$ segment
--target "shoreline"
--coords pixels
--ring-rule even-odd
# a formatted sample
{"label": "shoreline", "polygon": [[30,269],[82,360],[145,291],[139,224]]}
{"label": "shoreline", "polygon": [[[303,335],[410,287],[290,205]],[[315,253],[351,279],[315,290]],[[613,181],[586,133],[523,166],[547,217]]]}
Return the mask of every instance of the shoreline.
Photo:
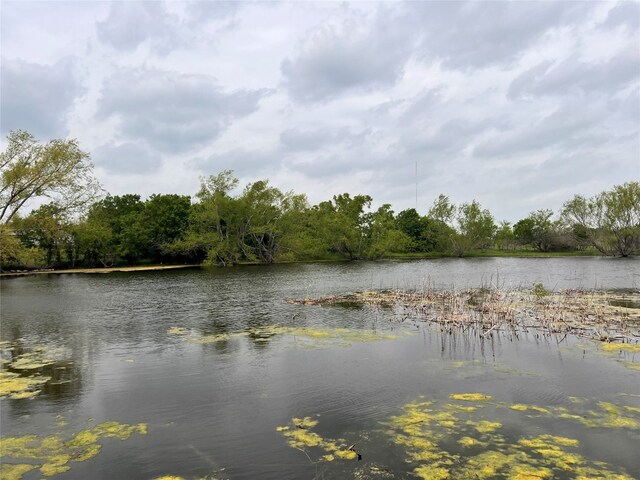
{"label": "shoreline", "polygon": [[115,267],[93,268],[66,269],[62,270],[29,271],[23,272],[12,272],[0,273],[0,277],[11,277],[37,275],[54,274],[94,274],[120,272],[147,271],[169,270],[178,269],[201,268],[201,265],[195,264],[191,264],[187,265],[167,265],[145,266],[131,266]]}
{"label": "shoreline", "polygon": [[108,267],[49,270],[39,270],[15,272],[0,272],[0,278],[44,274],[83,274],[143,271],[154,271],[176,269],[214,268],[227,268],[235,266],[262,266],[307,263],[327,263],[397,261],[432,260],[451,258],[473,259],[478,258],[523,258],[538,259],[561,258],[621,258],[619,257],[608,257],[589,252],[528,252],[518,251],[500,254],[492,251],[472,252],[464,257],[442,254],[390,254],[378,259],[363,259],[351,260],[343,258],[317,259],[284,261],[271,264],[265,264],[258,262],[243,262],[225,267],[214,265],[195,264],[179,265],[157,265]]}

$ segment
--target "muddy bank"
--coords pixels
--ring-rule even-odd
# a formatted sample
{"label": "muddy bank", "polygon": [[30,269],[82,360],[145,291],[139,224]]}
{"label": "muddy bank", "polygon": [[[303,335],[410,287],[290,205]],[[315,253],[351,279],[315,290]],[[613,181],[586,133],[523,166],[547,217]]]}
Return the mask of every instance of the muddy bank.
{"label": "muddy bank", "polygon": [[141,266],[119,267],[93,268],[72,269],[58,270],[41,270],[27,271],[5,272],[0,273],[0,277],[35,275],[50,274],[89,274],[102,273],[123,272],[146,271],[164,270],[200,268],[200,265],[161,265],[157,266]]}

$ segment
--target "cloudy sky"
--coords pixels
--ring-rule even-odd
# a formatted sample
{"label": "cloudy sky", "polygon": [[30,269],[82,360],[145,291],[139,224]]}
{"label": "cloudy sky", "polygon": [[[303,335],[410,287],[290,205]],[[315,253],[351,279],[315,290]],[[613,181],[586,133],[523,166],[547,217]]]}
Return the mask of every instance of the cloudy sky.
{"label": "cloudy sky", "polygon": [[243,183],[266,177],[280,189],[306,193],[313,204],[343,192],[372,194],[376,204],[391,203],[396,211],[416,206],[416,163],[419,211],[424,214],[439,193],[448,194],[456,204],[476,199],[499,219],[517,220],[536,208],[558,208],[575,193],[590,195],[640,176],[640,2],[486,2],[342,3],[122,1],[30,2],[1,1],[1,127],[3,140],[9,130],[26,129],[42,140],[64,137],[77,138],[93,159],[99,181],[111,194],[196,193],[200,177],[232,168]]}

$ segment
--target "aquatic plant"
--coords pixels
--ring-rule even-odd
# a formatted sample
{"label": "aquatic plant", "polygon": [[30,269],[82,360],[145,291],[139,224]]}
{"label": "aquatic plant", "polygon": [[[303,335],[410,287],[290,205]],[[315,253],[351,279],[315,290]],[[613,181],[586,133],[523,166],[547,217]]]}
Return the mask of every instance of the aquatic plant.
{"label": "aquatic plant", "polygon": [[[527,480],[565,477],[583,479],[632,479],[628,475],[615,467],[587,459],[577,451],[580,445],[577,439],[546,434],[523,436],[509,442],[506,436],[501,434],[502,423],[485,418],[487,414],[477,415],[484,410],[465,411],[457,409],[455,404],[420,400],[404,405],[402,414],[392,417],[389,424],[392,441],[404,449],[407,461],[413,466],[413,476],[424,479],[434,479],[471,478],[480,480],[498,478]],[[612,421],[610,416],[616,415],[618,419],[623,411],[635,413],[635,406],[628,410],[621,406],[600,402],[600,412],[587,418],[600,426],[619,427],[627,422]],[[492,405],[497,408],[504,406],[511,408],[515,412],[533,411],[539,413],[560,414],[549,409],[521,404],[512,405],[500,403]],[[480,394],[454,394],[466,399],[478,398],[479,405],[487,405],[487,399]],[[459,449],[452,449],[452,445],[458,445]]]}
{"label": "aquatic plant", "polygon": [[[247,337],[255,341],[266,342],[277,336],[284,337],[298,345],[307,346],[348,346],[352,343],[362,343],[398,339],[398,334],[381,331],[343,328],[328,328],[274,326],[264,326],[231,333],[207,334],[186,336],[186,342],[194,344],[211,344],[219,342],[229,341],[234,338]],[[189,331],[181,327],[171,327],[169,334],[180,335],[187,335]]]}
{"label": "aquatic plant", "polygon": [[[53,476],[71,469],[69,462],[82,462],[91,459],[101,451],[101,445],[97,442],[103,438],[117,438],[124,441],[134,434],[146,435],[147,431],[147,425],[143,423],[135,425],[130,425],[112,421],[96,424],[93,428],[84,430],[65,440],[62,435],[39,436],[35,435],[27,435],[15,437],[4,437],[0,439],[0,454],[3,459],[1,474],[3,479],[19,479],[26,473],[37,468],[43,476]],[[29,460],[35,462],[31,464],[18,463],[25,460]]]}
{"label": "aquatic plant", "polygon": [[43,376],[22,376],[16,373],[3,371],[0,371],[0,398],[5,397],[16,399],[20,399],[31,398],[37,395],[41,392],[41,387],[52,378]]}
{"label": "aquatic plant", "polygon": [[318,425],[319,421],[310,417],[305,417],[301,418],[293,418],[291,425],[277,427],[276,431],[281,433],[287,439],[287,443],[292,447],[302,451],[311,459],[306,451],[313,449],[319,450],[320,454],[317,461],[322,461],[331,462],[338,458],[346,460],[354,460],[360,457],[355,448],[355,444],[348,446],[344,440],[339,440],[324,438],[317,433],[310,430]]}
{"label": "aquatic plant", "polygon": [[453,334],[453,329],[471,330],[482,338],[492,335],[494,331],[507,332],[515,336],[533,329],[546,335],[569,334],[607,342],[604,350],[611,351],[639,352],[640,346],[637,341],[640,336],[640,309],[633,307],[640,303],[640,293],[636,292],[622,294],[600,291],[567,290],[556,292],[549,291],[541,284],[535,284],[532,290],[512,289],[492,289],[438,290],[427,288],[415,291],[395,290],[368,291],[358,292],[348,295],[336,295],[314,299],[292,300],[291,303],[306,305],[328,305],[339,306],[346,303],[371,308],[385,308],[401,319],[419,320],[442,326],[443,330]]}

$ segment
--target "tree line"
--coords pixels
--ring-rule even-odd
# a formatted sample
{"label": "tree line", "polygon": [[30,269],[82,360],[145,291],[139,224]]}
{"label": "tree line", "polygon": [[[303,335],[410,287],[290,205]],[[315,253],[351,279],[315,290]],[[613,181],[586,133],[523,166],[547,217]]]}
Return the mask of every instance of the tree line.
{"label": "tree line", "polygon": [[[589,198],[578,195],[566,202],[559,213],[543,209],[533,212],[513,225],[505,221],[497,223],[491,213],[476,201],[455,206],[446,195],[438,196],[426,214],[422,215],[412,208],[395,213],[389,203],[372,210],[371,196],[345,193],[311,206],[305,195],[282,191],[263,180],[250,183],[238,194],[238,179],[229,171],[202,178],[200,188],[194,197],[172,194],[155,194],[144,200],[137,194],[102,196],[94,178],[88,155],[80,150],[76,141],[55,140],[41,146],[27,131],[11,132],[0,158],[2,183],[0,187],[0,267],[4,269],[32,267],[67,268],[172,263],[200,263],[223,266],[244,263],[270,263],[303,260],[357,259],[377,259],[391,255],[406,256],[448,255],[462,257],[482,250],[554,252],[591,251],[604,255],[629,256],[640,252],[640,182],[628,182]],[[22,210],[27,201],[36,197],[47,198],[48,202],[25,215]]]}

